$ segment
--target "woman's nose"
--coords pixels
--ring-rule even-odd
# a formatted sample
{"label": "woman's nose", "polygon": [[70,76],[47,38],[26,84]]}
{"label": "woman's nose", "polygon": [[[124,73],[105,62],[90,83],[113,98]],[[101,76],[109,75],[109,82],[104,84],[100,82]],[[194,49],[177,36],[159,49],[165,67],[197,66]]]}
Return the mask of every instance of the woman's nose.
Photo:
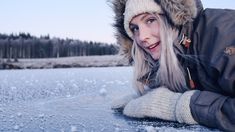
{"label": "woman's nose", "polygon": [[149,29],[145,27],[140,27],[139,32],[139,37],[140,41],[145,41],[149,39],[150,38],[150,34],[151,34]]}

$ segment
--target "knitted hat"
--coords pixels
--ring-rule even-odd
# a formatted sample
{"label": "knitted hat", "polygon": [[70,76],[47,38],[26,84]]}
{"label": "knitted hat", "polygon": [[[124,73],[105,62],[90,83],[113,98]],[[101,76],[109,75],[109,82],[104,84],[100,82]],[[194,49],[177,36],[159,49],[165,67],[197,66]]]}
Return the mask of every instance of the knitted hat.
{"label": "knitted hat", "polygon": [[124,27],[128,35],[128,36],[132,38],[133,35],[131,31],[130,32],[129,24],[133,17],[134,17],[140,14],[145,13],[161,13],[163,12],[160,6],[155,2],[153,1],[155,0],[127,0],[124,15],[123,13],[124,17]]}

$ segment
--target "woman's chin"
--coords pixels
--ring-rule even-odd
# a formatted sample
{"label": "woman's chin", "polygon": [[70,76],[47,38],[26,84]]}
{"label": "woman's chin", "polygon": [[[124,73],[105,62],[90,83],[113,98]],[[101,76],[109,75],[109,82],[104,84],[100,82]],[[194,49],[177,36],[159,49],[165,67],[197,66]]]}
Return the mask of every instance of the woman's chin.
{"label": "woman's chin", "polygon": [[154,60],[159,60],[160,56],[158,55],[151,55]]}

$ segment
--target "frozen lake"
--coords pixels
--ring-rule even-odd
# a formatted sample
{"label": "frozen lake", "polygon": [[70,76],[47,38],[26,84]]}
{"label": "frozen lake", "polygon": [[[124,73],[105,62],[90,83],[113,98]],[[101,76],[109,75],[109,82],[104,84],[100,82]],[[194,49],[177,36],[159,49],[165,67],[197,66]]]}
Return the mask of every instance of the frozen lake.
{"label": "frozen lake", "polygon": [[131,87],[132,67],[109,67],[107,68],[82,68],[60,69],[27,70],[4,70],[0,71],[0,131],[27,131],[31,132],[44,131],[59,131],[63,132],[78,131],[96,131],[100,132],[105,131],[113,131],[117,132],[122,131],[171,131],[216,131],[197,125],[188,125],[149,119],[139,120],[125,117],[119,113],[112,111],[110,107],[112,100],[129,93],[134,92]]}

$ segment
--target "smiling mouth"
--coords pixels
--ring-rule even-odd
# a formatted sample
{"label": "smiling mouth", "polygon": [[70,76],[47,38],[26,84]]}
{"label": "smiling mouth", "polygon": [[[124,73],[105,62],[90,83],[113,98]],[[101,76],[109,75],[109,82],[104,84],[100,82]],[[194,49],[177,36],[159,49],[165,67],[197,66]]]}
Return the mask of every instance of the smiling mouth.
{"label": "smiling mouth", "polygon": [[154,49],[156,47],[160,44],[160,41],[156,43],[151,45],[148,47],[146,47],[150,50]]}

